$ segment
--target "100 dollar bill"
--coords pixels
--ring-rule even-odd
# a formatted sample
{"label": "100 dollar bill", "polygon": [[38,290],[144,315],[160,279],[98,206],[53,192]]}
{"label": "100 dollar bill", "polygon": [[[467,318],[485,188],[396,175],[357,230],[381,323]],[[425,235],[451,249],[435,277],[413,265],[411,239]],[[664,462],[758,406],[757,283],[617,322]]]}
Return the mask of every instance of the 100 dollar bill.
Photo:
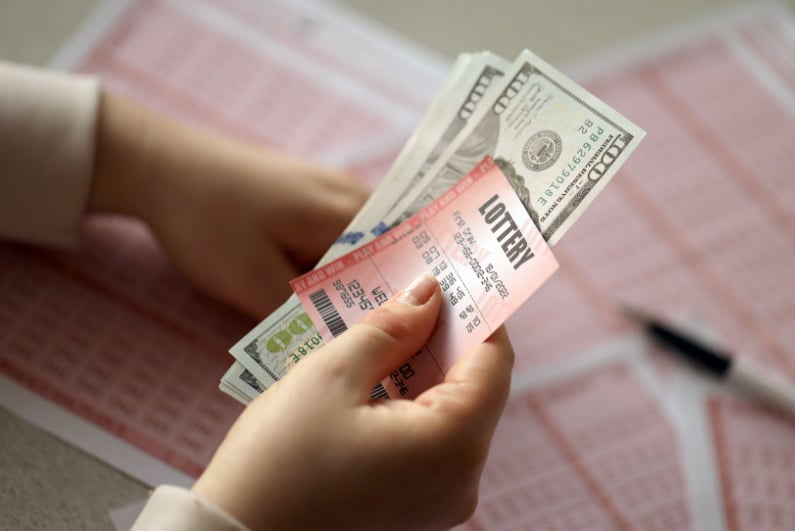
{"label": "100 dollar bill", "polygon": [[[447,190],[485,156],[490,155],[498,164],[547,242],[553,246],[589,205],[645,135],[643,131],[532,53],[525,50],[508,70],[493,60],[469,60],[464,72],[454,72],[423,123],[401,154],[387,178],[346,231],[345,236],[330,249],[319,264],[336,258],[353,247],[368,242],[388,228],[410,217]],[[265,387],[286,375],[295,363],[322,345],[322,339],[294,296],[237,343],[229,352]],[[439,101],[448,98],[458,101],[454,114],[445,114],[451,107]],[[466,91],[455,90],[450,86],[466,82]],[[447,123],[440,128],[439,119]]]}
{"label": "100 dollar bill", "polygon": [[[357,246],[365,244],[383,232],[385,226],[378,221],[385,219],[398,198],[409,192],[423,177],[425,172],[455,138],[464,130],[483,102],[488,100],[497,85],[496,81],[511,67],[511,63],[488,51],[475,54],[466,54],[457,60],[445,85],[429,108],[428,112],[418,128],[407,143],[383,182],[350,224],[341,237],[320,260],[319,265],[329,262]],[[302,358],[324,344],[297,299],[293,296],[231,348],[230,352],[265,388],[285,375]],[[235,382],[227,382],[231,388]]]}
{"label": "100 dollar bill", "polygon": [[393,226],[414,214],[445,191],[486,155],[491,156],[509,179],[528,212],[550,245],[555,245],[604,187],[645,135],[642,130],[532,53],[524,50],[505,77],[499,91],[488,104],[482,106],[456,141],[452,143],[413,191],[395,208],[387,224]]}

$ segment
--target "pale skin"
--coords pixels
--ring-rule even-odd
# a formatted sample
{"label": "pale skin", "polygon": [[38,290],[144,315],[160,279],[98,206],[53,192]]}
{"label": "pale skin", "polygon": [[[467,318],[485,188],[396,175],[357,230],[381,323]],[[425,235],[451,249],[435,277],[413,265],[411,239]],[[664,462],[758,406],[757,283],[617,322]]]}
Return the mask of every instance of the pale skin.
{"label": "pale skin", "polygon": [[95,168],[87,211],[128,214],[140,218],[150,226],[174,265],[193,283],[210,295],[260,318],[271,312],[291,294],[288,281],[311,268],[340,233],[367,198],[369,191],[359,180],[344,172],[244,143],[164,118],[122,97],[106,93],[102,95],[97,127]]}
{"label": "pale skin", "polygon": [[[461,357],[442,382],[413,400],[369,401],[371,387],[416,352],[433,331],[443,298],[434,278],[424,273],[411,285],[338,338],[298,364],[289,375],[253,402],[241,415],[194,486],[194,491],[253,529],[444,529],[466,520],[475,509],[480,475],[493,433],[508,396],[514,354],[504,328],[498,329],[486,342]],[[88,211],[122,213],[140,218],[150,226],[175,266],[208,294],[261,318],[290,295],[288,280],[312,265],[342,230],[367,197],[367,188],[345,173],[244,144],[168,120],[122,98],[106,94],[102,98],[97,136],[97,155]]]}
{"label": "pale skin", "polygon": [[242,414],[193,490],[255,529],[304,530],[308,529],[383,530],[446,529],[466,520],[476,508],[480,475],[494,431],[508,394],[514,356],[504,327],[460,359],[448,372],[444,382],[428,390],[414,400],[371,401],[368,396],[373,385],[417,351],[432,332],[441,304],[441,293],[436,280],[429,276],[412,298],[399,294],[300,364],[286,377],[253,402]]}

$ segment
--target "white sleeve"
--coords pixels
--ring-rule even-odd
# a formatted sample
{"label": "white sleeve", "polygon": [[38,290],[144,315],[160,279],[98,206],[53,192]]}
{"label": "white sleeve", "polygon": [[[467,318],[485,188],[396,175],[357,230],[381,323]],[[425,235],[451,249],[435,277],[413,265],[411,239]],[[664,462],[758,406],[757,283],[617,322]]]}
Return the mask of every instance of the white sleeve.
{"label": "white sleeve", "polygon": [[173,486],[162,485],[156,488],[130,531],[250,531],[247,527],[221,509],[189,490]]}
{"label": "white sleeve", "polygon": [[79,224],[89,193],[94,158],[95,130],[99,97],[98,82],[92,78],[56,73],[0,61],[0,238],[63,247],[74,247],[79,241]]}

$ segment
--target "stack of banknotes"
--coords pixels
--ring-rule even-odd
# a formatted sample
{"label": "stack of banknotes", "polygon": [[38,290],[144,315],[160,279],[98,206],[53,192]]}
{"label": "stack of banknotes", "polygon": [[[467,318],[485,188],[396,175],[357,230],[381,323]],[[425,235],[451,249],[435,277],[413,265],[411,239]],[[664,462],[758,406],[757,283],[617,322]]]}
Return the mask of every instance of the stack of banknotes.
{"label": "stack of banknotes", "polygon": [[[643,131],[527,49],[513,63],[487,51],[458,56],[445,83],[382,182],[336,242],[328,250],[318,265],[326,264],[368,242],[403,222],[449,189],[486,156],[490,156],[505,175],[546,242],[553,247],[600,192],[644,136]],[[295,294],[230,349],[236,361],[219,382],[222,391],[247,404],[288,373],[294,365],[321,347],[324,341]],[[373,397],[386,397],[385,393],[376,389]]]}

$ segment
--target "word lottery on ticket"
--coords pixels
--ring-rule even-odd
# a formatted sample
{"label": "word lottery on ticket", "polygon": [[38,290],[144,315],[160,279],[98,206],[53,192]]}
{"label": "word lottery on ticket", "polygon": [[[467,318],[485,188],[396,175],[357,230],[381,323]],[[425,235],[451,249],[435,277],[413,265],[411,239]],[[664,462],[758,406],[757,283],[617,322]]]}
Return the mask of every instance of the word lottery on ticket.
{"label": "word lottery on ticket", "polygon": [[365,245],[292,281],[291,286],[320,334],[327,341],[341,334],[368,312],[381,305],[423,271],[431,272],[438,279],[443,295],[442,310],[434,333],[422,349],[381,382],[390,398],[412,398],[441,381],[456,359],[484,340],[557,270],[556,260],[507,179],[490,157],[486,157],[469,173],[436,200],[396,227]]}

